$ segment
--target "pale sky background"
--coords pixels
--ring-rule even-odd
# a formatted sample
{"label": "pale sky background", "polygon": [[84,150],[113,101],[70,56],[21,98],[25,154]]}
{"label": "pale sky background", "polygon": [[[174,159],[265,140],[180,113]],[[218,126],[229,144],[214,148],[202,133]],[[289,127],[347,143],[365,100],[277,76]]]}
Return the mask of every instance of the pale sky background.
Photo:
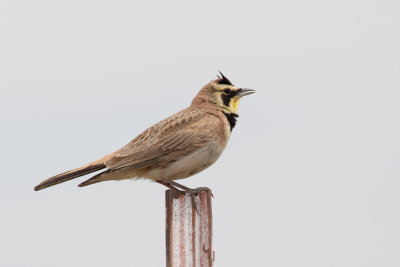
{"label": "pale sky background", "polygon": [[367,0],[325,1],[78,1],[0,1],[0,118],[1,122],[0,235],[0,267],[106,266],[165,266],[165,240],[164,187],[147,181],[107,182],[84,188],[76,186],[89,176],[38,192],[32,188],[46,178],[96,159],[121,147],[147,127],[187,106],[201,87],[215,77],[219,69],[237,86],[257,89],[256,94],[243,98],[239,110],[240,118],[226,149],[217,163],[205,171],[181,182],[190,187],[209,186],[213,192],[215,266],[235,266],[313,267],[330,266],[351,267],[400,266],[400,21],[398,1]]}

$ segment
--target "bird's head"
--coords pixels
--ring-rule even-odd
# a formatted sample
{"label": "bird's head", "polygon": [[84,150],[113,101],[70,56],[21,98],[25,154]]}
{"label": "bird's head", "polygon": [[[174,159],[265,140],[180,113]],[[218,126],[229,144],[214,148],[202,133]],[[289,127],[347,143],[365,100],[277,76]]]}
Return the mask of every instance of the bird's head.
{"label": "bird's head", "polygon": [[219,75],[217,79],[213,80],[204,86],[193,100],[192,104],[197,104],[206,103],[210,104],[215,105],[222,111],[226,113],[237,113],[239,102],[242,97],[251,94],[255,92],[255,90],[236,87],[219,71]]}

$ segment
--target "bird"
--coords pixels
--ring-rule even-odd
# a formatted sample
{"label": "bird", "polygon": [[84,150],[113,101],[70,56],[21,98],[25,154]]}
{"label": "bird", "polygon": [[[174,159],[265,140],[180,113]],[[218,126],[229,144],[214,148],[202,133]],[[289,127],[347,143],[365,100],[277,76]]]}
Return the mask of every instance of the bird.
{"label": "bird", "polygon": [[151,180],[176,190],[180,189],[191,194],[201,191],[204,188],[192,189],[174,181],[195,175],[215,163],[225,148],[239,116],[237,112],[240,99],[244,96],[254,93],[253,89],[242,88],[234,86],[220,71],[216,78],[201,88],[197,95],[193,99],[190,106],[172,115],[150,127],[133,139],[125,146],[97,160],[82,166],[62,173],[49,178],[34,187],[35,192],[48,187],[62,183],[78,177],[98,171],[104,170],[78,185],[81,187],[111,180],[138,179],[143,178]]}

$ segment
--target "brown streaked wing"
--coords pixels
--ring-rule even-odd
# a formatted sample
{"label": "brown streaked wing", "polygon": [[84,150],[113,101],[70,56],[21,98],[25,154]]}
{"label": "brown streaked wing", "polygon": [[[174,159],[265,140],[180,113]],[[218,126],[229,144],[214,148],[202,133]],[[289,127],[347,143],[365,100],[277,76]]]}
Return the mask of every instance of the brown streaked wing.
{"label": "brown streaked wing", "polygon": [[205,112],[201,110],[190,110],[190,107],[179,112],[174,114],[152,126],[148,128],[133,139],[126,145],[114,153],[117,157],[121,157],[131,155],[135,151],[140,151],[144,149],[146,150],[148,146],[154,145],[156,143],[165,135],[167,135],[185,126],[195,122],[200,119],[205,115]]}
{"label": "brown streaked wing", "polygon": [[[214,132],[215,132],[219,122],[218,118],[212,114],[203,114],[196,119],[189,122],[185,121],[184,129],[174,129],[170,128],[156,135],[150,144],[143,143],[139,146],[126,147],[122,148],[124,153],[118,154],[106,161],[106,166],[110,169],[118,169],[122,168],[135,169],[135,166],[140,166],[147,167],[151,165],[161,163],[158,159],[178,151],[181,156],[186,155],[205,145],[209,140],[215,136]],[[152,163],[145,166],[144,162]]]}

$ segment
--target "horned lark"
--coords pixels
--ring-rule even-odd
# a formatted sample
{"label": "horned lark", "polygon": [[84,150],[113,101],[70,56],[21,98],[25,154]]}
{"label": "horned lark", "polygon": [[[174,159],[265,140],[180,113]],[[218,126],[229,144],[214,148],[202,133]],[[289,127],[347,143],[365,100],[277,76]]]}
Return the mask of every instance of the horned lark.
{"label": "horned lark", "polygon": [[205,85],[195,97],[189,107],[163,120],[144,131],[122,148],[97,160],[75,169],[54,176],[42,182],[33,189],[37,191],[99,170],[106,169],[102,172],[97,174],[78,186],[84,186],[108,180],[119,180],[135,178],[147,178],[174,189],[178,188],[188,191],[192,190],[173,181],[189,177],[207,168],[217,160],[226,146],[232,130],[236,124],[238,104],[241,97],[255,92],[254,90],[235,87],[221,72],[219,77]]}

